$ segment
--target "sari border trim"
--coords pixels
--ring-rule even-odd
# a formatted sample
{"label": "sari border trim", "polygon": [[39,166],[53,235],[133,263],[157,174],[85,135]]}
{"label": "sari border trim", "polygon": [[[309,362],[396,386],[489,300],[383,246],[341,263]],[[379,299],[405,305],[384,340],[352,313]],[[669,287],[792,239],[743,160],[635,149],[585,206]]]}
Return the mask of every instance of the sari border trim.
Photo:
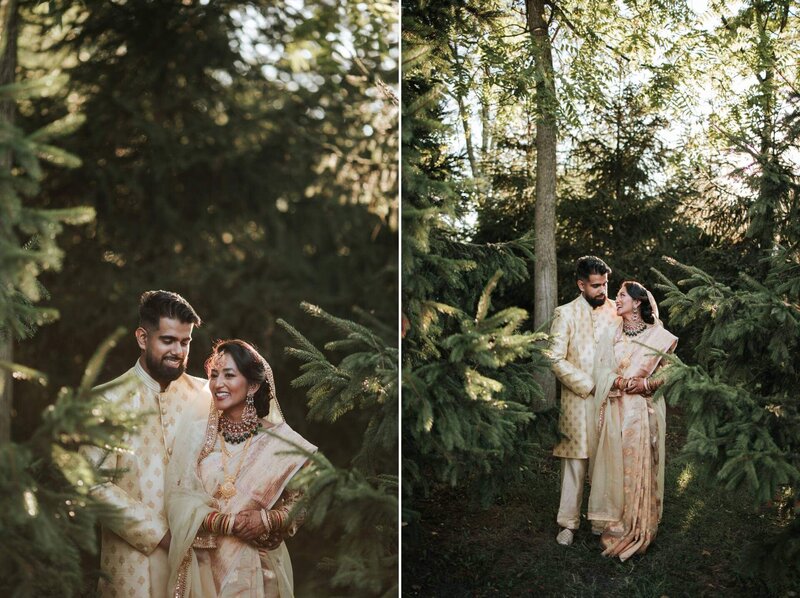
{"label": "sari border trim", "polygon": [[190,548],[184,557],[178,569],[177,579],[174,594],[174,598],[184,598],[187,590],[187,576],[189,567],[191,563],[192,549]]}
{"label": "sari border trim", "polygon": [[204,442],[197,459],[198,464],[213,451],[216,441],[219,417],[219,413],[212,401],[212,403],[206,429]]}

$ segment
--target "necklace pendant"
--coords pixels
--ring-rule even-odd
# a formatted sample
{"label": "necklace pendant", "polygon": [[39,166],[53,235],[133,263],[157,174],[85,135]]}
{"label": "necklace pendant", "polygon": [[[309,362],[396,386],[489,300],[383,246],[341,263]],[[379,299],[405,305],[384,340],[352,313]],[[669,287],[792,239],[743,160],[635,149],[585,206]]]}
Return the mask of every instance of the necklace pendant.
{"label": "necklace pendant", "polygon": [[237,494],[237,491],[233,482],[230,478],[226,478],[224,482],[220,485],[217,492],[220,497],[226,500],[229,500]]}

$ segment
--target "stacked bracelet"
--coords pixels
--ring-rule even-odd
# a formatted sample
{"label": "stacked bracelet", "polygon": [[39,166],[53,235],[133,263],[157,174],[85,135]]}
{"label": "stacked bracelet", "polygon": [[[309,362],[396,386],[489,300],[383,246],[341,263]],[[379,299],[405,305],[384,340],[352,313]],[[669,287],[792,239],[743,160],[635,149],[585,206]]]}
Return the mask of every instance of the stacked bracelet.
{"label": "stacked bracelet", "polygon": [[646,393],[650,394],[652,392],[649,385],[649,378],[645,377],[644,380],[644,386]]}
{"label": "stacked bracelet", "polygon": [[233,533],[236,517],[238,514],[238,512],[234,512],[236,513],[231,513],[229,516],[228,526],[226,531],[227,535],[233,535]]}
{"label": "stacked bracelet", "polygon": [[271,526],[268,515],[268,511],[263,508],[260,512],[261,519],[265,529],[264,534],[269,534],[271,530]]}
{"label": "stacked bracelet", "polygon": [[219,535],[221,534],[232,535],[235,521],[236,513],[228,514],[224,514],[217,511],[213,511],[206,516],[203,522],[203,528],[207,531]]}

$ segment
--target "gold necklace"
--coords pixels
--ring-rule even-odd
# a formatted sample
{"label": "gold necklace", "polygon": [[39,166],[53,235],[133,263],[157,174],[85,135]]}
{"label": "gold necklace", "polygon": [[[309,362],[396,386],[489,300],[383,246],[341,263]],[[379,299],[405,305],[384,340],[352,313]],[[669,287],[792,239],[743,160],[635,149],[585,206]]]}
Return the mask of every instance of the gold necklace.
{"label": "gold necklace", "polygon": [[229,476],[227,469],[228,458],[230,457],[225,445],[225,441],[222,435],[218,435],[220,441],[224,481],[219,486],[216,494],[225,501],[229,500],[237,494],[235,483],[246,457],[247,452],[253,436],[248,438],[242,451],[242,456],[234,474]]}
{"label": "gold necklace", "polygon": [[619,362],[618,374],[622,375],[630,365],[631,361],[632,355],[636,347],[631,347],[631,342],[629,339],[627,334],[621,334],[618,338],[623,341],[624,345],[623,355],[627,350],[627,354]]}

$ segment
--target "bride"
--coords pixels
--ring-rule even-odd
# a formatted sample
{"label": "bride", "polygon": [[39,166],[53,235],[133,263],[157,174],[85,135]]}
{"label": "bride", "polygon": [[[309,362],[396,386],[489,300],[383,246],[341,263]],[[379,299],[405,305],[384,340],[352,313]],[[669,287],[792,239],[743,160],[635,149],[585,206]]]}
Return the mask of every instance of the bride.
{"label": "bride", "polygon": [[240,339],[217,342],[205,366],[214,403],[207,419],[183,422],[167,472],[167,511],[171,537],[169,557],[171,595],[177,597],[285,597],[294,594],[291,563],[283,539],[294,534],[303,518],[291,510],[299,500],[300,492],[286,488],[289,482],[317,448],[292,430],[284,420],[276,399],[273,375],[269,365],[252,346]]}
{"label": "bride", "polygon": [[664,381],[653,374],[664,365],[663,355],[674,351],[678,339],[662,327],[653,295],[637,282],[627,280],[621,286],[616,299],[617,313],[623,321],[599,342],[594,370],[597,425],[590,427],[596,436],[589,446],[597,446],[590,463],[591,490],[588,516],[596,533],[600,533],[604,556],[618,556],[622,562],[634,554],[643,554],[655,537],[663,509],[666,409],[663,397],[653,399],[653,393]]}

